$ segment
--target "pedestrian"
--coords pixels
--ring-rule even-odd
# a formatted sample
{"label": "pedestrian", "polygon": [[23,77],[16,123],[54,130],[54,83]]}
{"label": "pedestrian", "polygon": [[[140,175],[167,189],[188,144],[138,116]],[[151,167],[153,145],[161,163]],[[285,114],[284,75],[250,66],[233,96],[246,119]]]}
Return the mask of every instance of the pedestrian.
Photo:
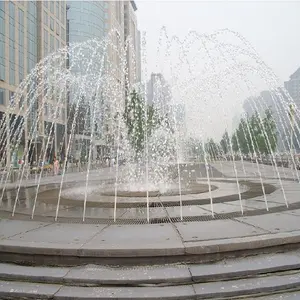
{"label": "pedestrian", "polygon": [[115,160],[114,156],[111,160],[111,162],[112,168],[115,164]]}
{"label": "pedestrian", "polygon": [[54,164],[54,175],[58,175],[59,171],[59,160],[56,158],[55,157]]}

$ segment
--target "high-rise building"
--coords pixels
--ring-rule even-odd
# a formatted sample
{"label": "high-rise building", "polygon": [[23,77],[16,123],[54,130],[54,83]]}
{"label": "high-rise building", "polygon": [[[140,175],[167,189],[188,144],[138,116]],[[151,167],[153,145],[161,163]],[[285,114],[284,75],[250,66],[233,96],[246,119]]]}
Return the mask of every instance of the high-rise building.
{"label": "high-rise building", "polygon": [[284,82],[284,86],[288,92],[295,102],[295,103],[299,110],[300,108],[300,66],[290,77],[290,78],[288,81]]}
{"label": "high-rise building", "polygon": [[107,4],[105,1],[67,1],[68,9],[67,13],[69,24],[69,43],[80,42],[84,42],[91,39],[100,39],[104,38],[106,32],[105,25],[105,20],[106,16],[105,11]]}
{"label": "high-rise building", "polygon": [[[106,36],[107,30],[107,14],[108,2],[104,1],[67,1],[67,25],[68,23],[67,39],[69,44],[79,43],[83,43],[93,39],[100,41]],[[91,144],[90,129],[92,120],[89,114],[91,112],[84,107],[88,106],[83,103],[79,107],[80,112],[77,117],[75,129],[73,143],[71,146],[71,153],[76,159],[81,160],[87,157]],[[84,76],[91,71],[83,66],[78,63],[78,57],[79,53],[73,50],[69,57],[69,63],[70,71],[78,74],[78,76]],[[101,137],[97,136],[93,142],[92,158],[96,158],[98,149],[101,154],[104,150],[105,144]],[[69,113],[77,100],[74,95],[70,92],[68,101],[70,105],[68,109]],[[80,54],[86,57],[90,57],[92,53],[90,48],[80,49]],[[83,101],[91,101],[94,96],[86,89]],[[70,121],[68,132],[71,132],[72,124],[73,120]],[[97,64],[101,62],[93,62]]]}
{"label": "high-rise building", "polygon": [[[39,61],[57,50],[66,46],[66,1],[36,1],[38,21],[37,32],[37,59]],[[52,143],[48,144],[47,155],[50,160],[55,156],[59,157],[65,155],[61,152],[65,151],[67,139],[66,135],[67,115],[67,95],[60,95],[63,97],[63,101],[57,101],[56,97],[49,94],[44,93],[44,97],[43,101],[44,105],[44,110],[43,114],[40,118],[42,131],[41,135],[47,137],[52,134]],[[52,126],[54,112],[58,109],[60,111],[59,116],[55,121],[54,126]],[[43,102],[41,98],[39,102]]]}
{"label": "high-rise building", "polygon": [[105,16],[106,14],[105,22],[106,34],[111,34],[111,45],[109,46],[108,53],[110,64],[111,65],[107,66],[110,70],[111,75],[115,77],[116,80],[120,83],[124,79],[123,76],[122,70],[120,69],[121,65],[121,57],[124,50],[124,1],[106,1],[106,9]]}
{"label": "high-rise building", "polygon": [[124,3],[124,40],[129,41],[130,45],[127,49],[128,83],[129,89],[131,89],[133,85],[140,81],[140,68],[141,70],[140,63],[141,56],[140,53],[141,49],[140,44],[140,36],[137,25],[137,18],[135,12],[137,11],[137,7],[135,1],[130,1],[126,0]]}
{"label": "high-rise building", "polygon": [[141,33],[138,29],[137,34],[137,52],[136,56],[137,64],[137,81],[140,82],[141,82],[142,78],[141,79],[142,69],[142,59],[141,46],[142,42],[141,37]]}
{"label": "high-rise building", "polygon": [[[66,13],[66,5],[65,1],[0,1],[0,119],[3,115],[9,105],[15,91],[24,78],[28,75],[38,62],[50,53],[61,47],[65,47]],[[42,102],[46,102],[44,113],[39,119],[39,138],[41,145],[44,141],[44,124],[51,115],[47,113],[53,108],[55,104],[40,97],[35,105],[36,109]],[[57,150],[59,142],[58,131],[60,132],[60,140],[64,135],[64,128],[66,124],[66,114],[62,112],[61,117],[55,121],[55,144],[53,148]],[[28,126],[25,126],[24,138],[22,139],[18,156],[22,157],[24,150],[27,146],[30,138],[28,135]],[[15,113],[19,118],[22,118],[22,112],[16,108]],[[37,116],[33,113],[29,118],[28,123]],[[25,99],[24,104],[25,110],[30,99]],[[65,110],[65,104],[62,104],[61,111]],[[10,160],[10,155],[7,155],[8,161]],[[48,104],[50,109],[48,111]]]}
{"label": "high-rise building", "polygon": [[170,113],[170,109],[172,97],[171,90],[170,86],[161,73],[152,73],[150,79],[147,84],[147,101],[149,105],[154,105],[159,111],[161,114],[166,115]]}
{"label": "high-rise building", "polygon": [[292,148],[294,148],[299,154],[300,150],[299,142],[300,140],[300,134],[299,130],[300,126],[299,118],[300,108],[300,66],[290,77],[290,79],[284,83],[284,86],[293,100],[294,100],[295,104],[296,107],[293,108],[294,112],[292,115],[293,115],[293,120],[289,119],[290,127],[290,131],[292,136],[294,136],[293,141]]}
{"label": "high-rise building", "polygon": [[[135,13],[137,8],[134,1],[67,1],[68,9],[68,39],[70,43],[79,42],[86,42],[91,39],[96,39],[100,41],[110,35],[109,39],[110,43],[108,46],[107,51],[102,54],[106,56],[105,63],[105,69],[109,74],[114,93],[125,99],[126,95],[126,87],[130,89],[141,79],[140,44],[140,35],[137,29],[137,21]],[[106,118],[99,123],[103,123],[98,128],[98,136],[93,138],[93,149],[92,154],[93,158],[107,156],[111,150],[109,144],[114,143],[109,136],[109,126],[112,124],[105,124],[110,120],[114,120],[108,116],[112,113],[104,107]],[[82,155],[82,145],[87,149],[91,143],[91,139],[88,130],[80,130],[75,133],[74,144],[72,147],[72,153],[78,160]],[[122,71],[122,59],[126,54],[126,69]],[[125,49],[125,42],[129,38],[131,47]],[[70,68],[72,68],[72,56],[70,56]],[[84,70],[72,70],[82,74]],[[70,106],[72,103],[72,96],[70,93]],[[89,124],[85,124],[82,128],[89,126]],[[80,126],[75,127],[80,129]]]}
{"label": "high-rise building", "polygon": [[281,152],[285,151],[289,148],[290,130],[290,122],[288,112],[289,109],[286,100],[286,94],[282,90],[282,88],[277,88],[276,91],[262,91],[258,97],[250,97],[245,100],[243,106],[245,114],[250,118],[255,112],[259,113],[262,121],[265,115],[265,111],[268,110],[271,112],[273,119],[276,125],[277,139],[277,150]]}

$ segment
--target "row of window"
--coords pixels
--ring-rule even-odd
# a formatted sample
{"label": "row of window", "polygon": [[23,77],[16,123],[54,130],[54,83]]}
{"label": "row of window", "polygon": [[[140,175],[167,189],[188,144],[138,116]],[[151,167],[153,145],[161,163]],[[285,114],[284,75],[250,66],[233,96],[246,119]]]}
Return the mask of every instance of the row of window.
{"label": "row of window", "polygon": [[44,103],[44,114],[45,116],[49,116],[51,118],[61,118],[63,121],[65,118],[65,108],[57,107],[49,103]]}
{"label": "row of window", "polygon": [[5,37],[5,24],[4,17],[5,19],[4,7],[5,3],[4,1],[0,1],[0,81],[4,81],[5,79]]}
{"label": "row of window", "polygon": [[[51,13],[55,15],[57,19],[59,19],[64,25],[65,21],[66,7],[66,3],[63,1],[43,1],[44,5],[45,8],[49,8]],[[55,13],[54,10],[54,6],[55,8]],[[55,7],[54,5],[55,3]]]}
{"label": "row of window", "polygon": [[63,26],[60,26],[58,22],[56,22],[56,27],[55,24],[54,20],[51,16],[50,19],[50,23],[48,19],[48,15],[44,10],[44,24],[51,29],[51,30],[56,32],[56,35],[60,35],[63,40],[65,40],[65,30]]}
{"label": "row of window", "polygon": [[[44,30],[44,56],[46,56],[50,53],[51,53],[56,50],[60,48],[60,43],[59,39],[54,37],[52,34],[48,34],[47,30]],[[48,37],[50,35],[50,43]],[[49,43],[50,44],[50,48],[49,45]]]}
{"label": "row of window", "polygon": [[[65,113],[65,108],[58,107],[58,108],[54,105],[47,103],[45,103],[44,106],[44,115],[53,118],[56,112],[57,118],[62,118],[60,119],[64,120],[66,116]],[[5,105],[6,103],[6,90],[1,88],[0,89],[0,105]],[[14,104],[15,99],[12,97],[14,97],[14,93],[11,91],[9,91],[9,97],[10,105],[14,105],[15,103]],[[22,97],[19,102],[19,108],[21,108],[23,104],[24,100],[23,97]]]}

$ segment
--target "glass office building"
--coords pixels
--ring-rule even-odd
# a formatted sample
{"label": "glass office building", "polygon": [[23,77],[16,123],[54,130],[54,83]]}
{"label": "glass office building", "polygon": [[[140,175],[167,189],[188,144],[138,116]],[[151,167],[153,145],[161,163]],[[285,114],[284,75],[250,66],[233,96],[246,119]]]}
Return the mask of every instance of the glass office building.
{"label": "glass office building", "polygon": [[[69,44],[85,42],[92,39],[102,40],[106,34],[106,27],[105,25],[107,17],[107,1],[67,1],[67,20],[68,24],[67,39]],[[75,159],[82,160],[86,159],[86,155],[90,146],[90,135],[86,132],[89,132],[90,126],[89,122],[87,120],[84,125],[84,130],[76,130],[73,147],[71,152]],[[76,52],[73,52],[73,58],[70,54],[69,63],[71,72],[76,73],[80,76],[84,76],[87,69],[83,60],[82,66],[76,57]],[[69,112],[74,101],[72,91],[69,95]],[[86,54],[84,50],[80,52],[87,57],[91,57],[91,50],[86,48]],[[92,156],[96,159],[97,154],[93,153]],[[72,66],[72,63],[75,63],[76,67]],[[94,67],[97,68],[97,67],[94,63]],[[86,93],[87,96],[90,93]],[[75,127],[79,129],[79,126]]]}
{"label": "glass office building", "polygon": [[105,6],[107,5],[105,1],[67,1],[68,11],[67,13],[69,25],[69,43],[79,42],[83,42],[93,38],[102,39],[105,35],[105,16],[106,18]]}
{"label": "glass office building", "polygon": [[[2,119],[7,108],[11,103],[14,93],[19,85],[33,69],[38,62],[50,53],[66,45],[66,1],[30,1],[0,1],[0,119]],[[18,158],[21,158],[25,148],[30,139],[28,133],[28,129],[34,121],[37,116],[37,109],[42,98],[36,102],[27,121],[27,127],[24,132],[18,152]],[[25,109],[17,111],[21,106],[20,104],[10,116],[12,121],[16,116],[19,121],[15,123],[18,124],[26,109],[27,105],[31,100],[27,98],[24,102]],[[4,145],[1,146],[0,155],[6,155],[10,159],[9,155],[5,154],[6,149]],[[66,124],[66,117],[56,121],[63,126]],[[41,119],[51,118],[45,114]],[[66,110],[66,105],[62,105],[62,110]],[[40,131],[41,139],[43,135]],[[32,83],[37,85],[39,83]]]}

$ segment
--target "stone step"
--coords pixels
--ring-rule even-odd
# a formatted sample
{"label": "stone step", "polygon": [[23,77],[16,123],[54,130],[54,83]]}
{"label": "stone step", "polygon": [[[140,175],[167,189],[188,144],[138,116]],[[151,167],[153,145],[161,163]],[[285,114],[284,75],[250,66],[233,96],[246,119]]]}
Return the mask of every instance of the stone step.
{"label": "stone step", "polygon": [[[232,299],[232,297],[243,297],[243,299],[248,299],[254,296],[270,295],[277,292],[282,292],[287,293],[293,290],[300,289],[300,271],[288,274],[273,275],[262,277],[218,282],[200,283],[187,285],[167,286],[160,287],[156,286],[140,287],[83,287],[53,284],[39,284],[32,282],[8,281],[0,281],[0,299],[4,300],[9,299],[43,299],[62,300],[73,299],[71,300],[87,299],[91,300],[96,299],[117,299],[121,300],[130,299],[186,299]],[[293,295],[292,293],[287,295]]]}
{"label": "stone step", "polygon": [[4,263],[0,264],[0,280],[21,281],[44,283],[63,284],[81,286],[132,286],[155,285],[163,286],[170,285],[200,283],[217,281],[248,278],[271,273],[296,270],[300,270],[300,252],[298,251],[284,253],[260,255],[236,259],[229,259],[214,263],[208,264],[182,264],[147,266],[123,267],[115,267],[96,265],[90,265],[67,267],[54,267],[28,266]]}
{"label": "stone step", "polygon": [[251,300],[299,300],[300,298],[300,293],[299,291],[296,291],[288,293],[281,294],[283,293],[274,294],[269,296],[265,296],[259,297],[251,298]]}

